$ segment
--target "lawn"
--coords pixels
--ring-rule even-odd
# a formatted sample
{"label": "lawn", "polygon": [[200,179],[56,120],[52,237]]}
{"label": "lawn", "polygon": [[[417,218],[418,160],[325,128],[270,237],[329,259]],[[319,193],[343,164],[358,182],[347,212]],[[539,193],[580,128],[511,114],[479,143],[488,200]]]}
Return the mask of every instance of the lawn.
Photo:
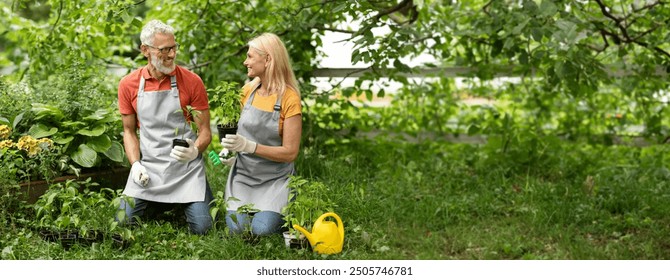
{"label": "lawn", "polygon": [[[32,208],[15,218],[0,238],[3,259],[124,260],[224,260],[248,260],[257,259],[280,260],[485,260],[512,259],[582,260],[599,259],[613,260],[666,259],[670,256],[670,221],[666,213],[670,213],[667,159],[668,147],[596,146],[562,142],[531,162],[498,161],[503,155],[491,151],[487,146],[433,141],[409,144],[386,136],[372,139],[344,139],[321,142],[314,140],[304,147],[296,166],[299,174],[308,180],[322,182],[327,186],[327,194],[336,206],[334,210],[343,220],[346,234],[343,252],[333,255],[319,255],[308,249],[286,249],[280,235],[265,237],[253,242],[229,234],[221,221],[205,236],[190,235],[178,211],[166,213],[131,229],[132,239],[127,248],[117,248],[108,238],[92,245],[76,244],[68,249],[55,242],[42,240],[30,221]],[[215,193],[224,189],[227,170],[219,166],[208,165],[208,178]]]}

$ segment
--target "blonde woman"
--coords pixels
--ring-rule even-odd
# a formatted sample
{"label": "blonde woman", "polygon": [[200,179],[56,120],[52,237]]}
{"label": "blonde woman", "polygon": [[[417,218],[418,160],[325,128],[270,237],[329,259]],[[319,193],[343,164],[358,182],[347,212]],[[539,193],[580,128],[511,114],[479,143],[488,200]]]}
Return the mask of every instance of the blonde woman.
{"label": "blonde woman", "polygon": [[[234,233],[240,233],[249,228],[254,235],[266,235],[280,232],[283,222],[281,210],[288,202],[288,189],[289,175],[294,174],[294,162],[299,152],[302,129],[302,119],[299,89],[291,66],[286,48],[280,38],[274,34],[266,33],[251,40],[248,44],[247,58],[244,62],[250,82],[243,86],[242,109],[238,125],[238,134],[228,135],[221,141],[223,148],[237,153],[236,157],[223,161],[232,167],[228,179],[225,193],[226,199],[233,197],[238,200],[229,202],[226,220],[229,229]],[[235,213],[242,205],[251,205],[260,211],[251,215]],[[236,215],[235,220],[230,215]]]}

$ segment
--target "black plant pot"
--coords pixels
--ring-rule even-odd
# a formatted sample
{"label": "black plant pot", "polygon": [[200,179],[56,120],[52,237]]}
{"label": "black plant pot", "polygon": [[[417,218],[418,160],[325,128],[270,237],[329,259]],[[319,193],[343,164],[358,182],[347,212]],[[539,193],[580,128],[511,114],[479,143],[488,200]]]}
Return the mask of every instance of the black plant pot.
{"label": "black plant pot", "polygon": [[58,240],[59,238],[59,233],[56,231],[45,229],[43,229],[39,231],[40,237],[44,240],[50,242],[54,242]]}
{"label": "black plant pot", "polygon": [[236,134],[238,129],[237,124],[227,124],[225,125],[221,124],[217,124],[217,129],[219,136],[219,142],[228,134]]}
{"label": "black plant pot", "polygon": [[60,243],[65,250],[69,249],[73,244],[77,242],[78,238],[78,233],[75,231],[63,231],[58,234],[58,238]]}
{"label": "black plant pot", "polygon": [[283,234],[284,239],[286,247],[293,249],[307,249],[311,248],[311,246],[309,242],[302,233],[298,239],[287,231],[286,230]]}
{"label": "black plant pot", "polygon": [[288,242],[290,243],[289,248],[296,249],[307,249],[311,248],[309,241],[305,239],[292,239]]}
{"label": "black plant pot", "polygon": [[173,139],[173,149],[176,146],[189,147],[189,145],[187,141],[183,139]]}
{"label": "black plant pot", "polygon": [[84,235],[80,235],[79,238],[79,243],[85,245],[90,245],[94,243],[100,243],[104,240],[103,239],[104,236],[102,231],[94,230],[88,230]]}
{"label": "black plant pot", "polygon": [[125,239],[119,234],[114,234],[110,237],[112,238],[113,245],[115,248],[124,249],[128,247],[130,243],[129,241]]}
{"label": "black plant pot", "polygon": [[78,241],[79,235],[76,231],[72,230],[62,230],[64,231],[45,229],[41,229],[39,233],[42,239],[49,242],[56,242],[61,244],[65,250],[69,249],[72,245]]}

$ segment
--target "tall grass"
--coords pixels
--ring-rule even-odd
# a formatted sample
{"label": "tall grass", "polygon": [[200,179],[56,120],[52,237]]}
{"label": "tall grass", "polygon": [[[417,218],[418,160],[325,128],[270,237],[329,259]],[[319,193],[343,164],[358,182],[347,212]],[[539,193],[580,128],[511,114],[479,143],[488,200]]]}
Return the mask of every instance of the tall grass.
{"label": "tall grass", "polygon": [[[230,235],[221,223],[206,236],[189,235],[178,214],[169,219],[147,221],[133,230],[135,239],[127,249],[114,248],[108,240],[92,246],[76,246],[65,251],[59,244],[43,241],[29,228],[18,228],[2,234],[0,241],[4,259],[668,259],[670,255],[670,219],[670,189],[668,165],[668,146],[656,146],[641,148],[621,146],[602,147],[564,143],[552,146],[540,161],[532,163],[496,160],[500,155],[479,146],[438,142],[409,143],[389,138],[338,140],[305,147],[296,165],[299,174],[310,180],[321,181],[328,186],[327,195],[339,206],[335,211],[343,219],[346,235],[343,253],[323,257],[310,251],[285,248],[280,235],[263,238],[254,245],[239,237]],[[214,192],[224,189],[228,168],[208,165],[208,180]]]}

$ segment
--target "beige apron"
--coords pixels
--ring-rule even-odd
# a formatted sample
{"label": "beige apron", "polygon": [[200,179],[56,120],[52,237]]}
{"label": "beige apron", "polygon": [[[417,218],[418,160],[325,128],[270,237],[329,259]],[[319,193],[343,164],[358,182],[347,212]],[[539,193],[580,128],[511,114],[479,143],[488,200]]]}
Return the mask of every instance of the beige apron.
{"label": "beige apron", "polygon": [[[294,173],[294,163],[275,162],[252,154],[238,153],[237,158],[228,178],[225,194],[226,199],[233,196],[241,201],[228,201],[228,210],[235,210],[242,205],[252,203],[253,207],[262,211],[272,211],[280,213],[282,208],[287,205],[289,191],[287,187],[289,180],[288,176]],[[238,123],[238,133],[246,138],[259,144],[271,146],[282,146],[282,139],[279,135],[279,116],[281,108],[281,97],[278,96],[273,112],[267,112],[251,106],[256,90],[254,90],[245,105]]]}
{"label": "beige apron", "polygon": [[[186,120],[181,109],[178,89],[175,76],[170,76],[171,82],[171,90],[144,92],[145,79],[141,76],[137,100],[137,115],[140,125],[140,140],[141,164],[147,169],[150,179],[146,187],[136,184],[129,175],[123,194],[129,196],[150,201],[169,203],[183,203],[204,201],[206,185],[204,162],[201,154],[194,160],[187,163],[182,163],[169,156],[172,148],[172,139],[179,138],[184,134],[184,139],[191,139],[195,141],[196,137],[189,125],[184,125]],[[175,128],[179,128],[179,135],[175,136]]]}

